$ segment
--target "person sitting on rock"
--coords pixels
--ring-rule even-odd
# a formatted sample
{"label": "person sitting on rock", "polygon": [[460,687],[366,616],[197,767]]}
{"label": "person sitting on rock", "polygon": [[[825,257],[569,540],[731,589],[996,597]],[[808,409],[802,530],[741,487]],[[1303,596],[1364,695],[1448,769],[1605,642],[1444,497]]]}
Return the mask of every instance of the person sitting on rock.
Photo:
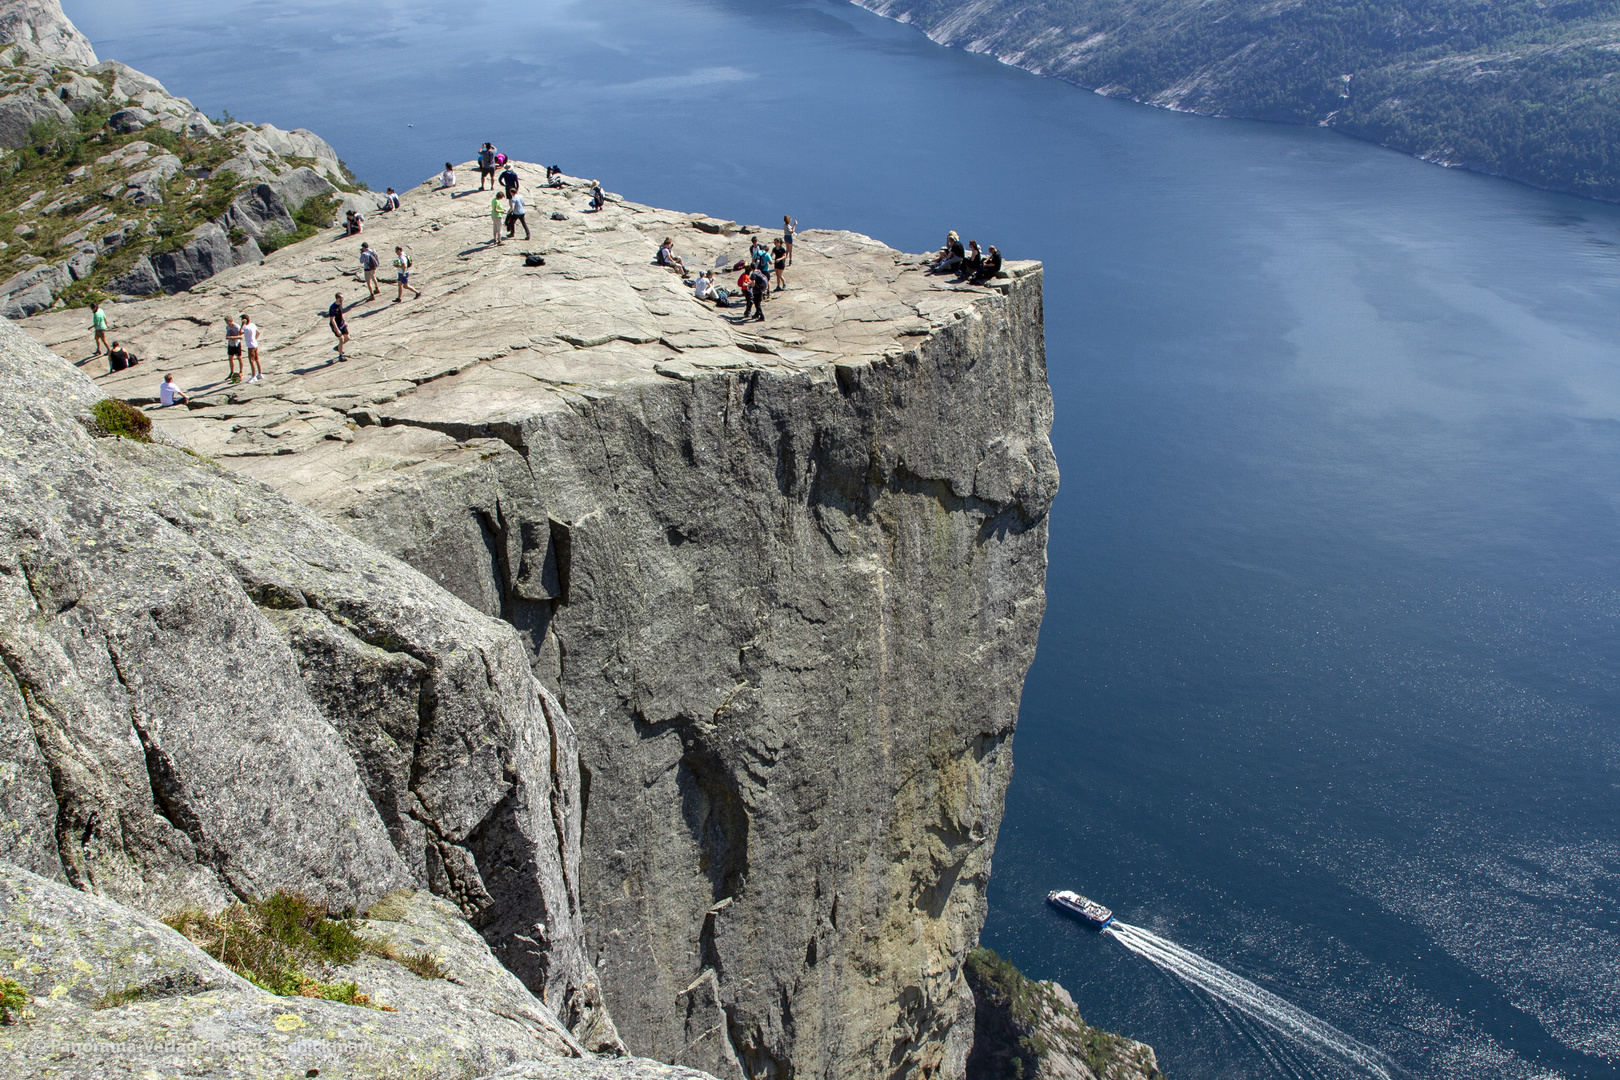
{"label": "person sitting on rock", "polygon": [[122,347],[120,342],[116,340],[111,343],[109,354],[109,373],[125,370],[139,362],[139,358],[134,356],[127,350]]}
{"label": "person sitting on rock", "polygon": [[970,240],[967,253],[958,269],[959,275],[964,278],[968,278],[978,273],[984,264],[984,255],[976,240]]}
{"label": "person sitting on rock", "polygon": [[188,403],[188,397],[174,384],[172,374],[166,373],[160,386],[160,407],[169,407],[179,403]]}
{"label": "person sitting on rock", "polygon": [[701,301],[711,300],[714,292],[713,283],[707,271],[700,271],[694,283],[693,289],[695,298]]}
{"label": "person sitting on rock", "polygon": [[563,186],[563,173],[560,167],[555,165],[547,166],[546,175],[548,185],[558,187]]}
{"label": "person sitting on rock", "polygon": [[444,169],[440,176],[440,189],[454,188],[456,181],[454,167],[452,163],[446,161]]}
{"label": "person sitting on rock", "polygon": [[982,267],[973,276],[974,283],[981,283],[993,279],[1000,273],[1003,263],[1003,257],[996,246],[992,245],[988,248],[988,255]]}
{"label": "person sitting on rock", "polygon": [[599,183],[593,183],[592,192],[588,207],[592,211],[599,211],[605,207],[606,200],[604,191]]}
{"label": "person sitting on rock", "polygon": [[400,205],[400,199],[392,187],[388,187],[382,204],[379,208],[379,212],[384,213],[391,212],[398,209]]}
{"label": "person sitting on rock", "polygon": [[346,222],[346,234],[350,236],[358,234],[363,230],[363,222],[360,215],[355,210],[351,209],[346,212],[345,224]]}
{"label": "person sitting on rock", "polygon": [[673,237],[666,237],[659,249],[655,260],[657,264],[673,268],[684,278],[686,274],[683,260],[673,252]]}
{"label": "person sitting on rock", "polygon": [[966,255],[958,234],[954,231],[949,231],[946,243],[937,256],[932,268],[936,272],[947,272],[958,267]]}

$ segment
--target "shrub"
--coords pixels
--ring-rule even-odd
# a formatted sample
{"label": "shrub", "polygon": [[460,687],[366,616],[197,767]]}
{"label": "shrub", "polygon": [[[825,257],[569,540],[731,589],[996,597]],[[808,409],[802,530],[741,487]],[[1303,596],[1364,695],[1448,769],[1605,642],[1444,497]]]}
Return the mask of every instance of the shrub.
{"label": "shrub", "polygon": [[35,148],[37,154],[41,157],[58,155],[76,146],[80,136],[77,125],[70,125],[56,117],[46,117],[29,124],[26,134],[27,143]]}
{"label": "shrub", "polygon": [[0,977],[0,1023],[12,1023],[11,1010],[22,1010],[32,998],[27,990],[12,979]]}
{"label": "shrub", "polygon": [[123,400],[108,398],[96,403],[89,411],[106,436],[118,436],[149,443],[152,424],[151,419],[146,413]]}

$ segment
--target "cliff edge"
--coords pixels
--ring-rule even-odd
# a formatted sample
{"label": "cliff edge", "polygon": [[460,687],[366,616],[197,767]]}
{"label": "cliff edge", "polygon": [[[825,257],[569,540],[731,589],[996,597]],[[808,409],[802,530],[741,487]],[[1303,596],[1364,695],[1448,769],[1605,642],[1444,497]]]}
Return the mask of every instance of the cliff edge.
{"label": "cliff edge", "polygon": [[[218,275],[183,295],[114,305],[114,332],[149,362],[99,379],[102,392],[150,403],[162,371],[174,371],[190,406],[150,411],[165,437],[273,487],[516,629],[535,677],[555,695],[578,731],[582,951],[626,1043],[637,1053],[724,1076],[962,1076],[974,1012],[962,965],[978,937],[1020,693],[1043,613],[1047,512],[1056,489],[1037,264],[1011,263],[999,279],[978,287],[927,274],[925,262],[853,233],[805,232],[763,323],[700,302],[653,254],[666,236],[691,267],[733,264],[756,229],[615,200],[587,214],[583,184],[546,187],[543,169],[520,165],[534,239],[491,245],[487,194],[418,188],[357,238],[319,236]],[[505,890],[499,851],[417,864],[432,889],[468,909],[498,956],[532,988],[546,984],[550,940],[517,910],[482,898]],[[227,384],[222,315],[247,310],[263,334],[265,381]],[[390,257],[397,244],[413,257],[411,288],[370,300],[355,276],[361,239]],[[80,314],[28,319],[28,332],[69,357],[88,353]],[[353,339],[340,363],[323,312],[341,290]]]}

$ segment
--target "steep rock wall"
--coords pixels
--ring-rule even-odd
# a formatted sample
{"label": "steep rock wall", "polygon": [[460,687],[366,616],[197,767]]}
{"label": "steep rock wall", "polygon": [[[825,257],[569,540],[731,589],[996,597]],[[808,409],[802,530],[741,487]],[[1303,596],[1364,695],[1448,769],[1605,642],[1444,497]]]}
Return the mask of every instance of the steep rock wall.
{"label": "steep rock wall", "polygon": [[412,570],[249,479],[173,447],[91,436],[82,418],[100,396],[85,377],[0,320],[0,707],[2,860],[156,914],[292,887],[339,909],[360,906],[395,886],[430,885],[509,951],[528,947],[529,986],[593,1042],[613,1044],[611,1025],[598,1022],[593,975],[585,961],[577,890],[579,791],[574,732],[560,706],[531,675],[528,656],[510,627],[479,615]]}

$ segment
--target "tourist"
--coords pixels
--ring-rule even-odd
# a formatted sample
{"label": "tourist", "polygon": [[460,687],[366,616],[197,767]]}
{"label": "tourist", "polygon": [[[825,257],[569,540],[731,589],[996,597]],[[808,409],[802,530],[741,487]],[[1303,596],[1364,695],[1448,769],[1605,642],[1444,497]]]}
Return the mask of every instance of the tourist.
{"label": "tourist", "polygon": [[346,233],[350,236],[359,234],[363,232],[363,215],[352,209],[347,211],[346,216]]}
{"label": "tourist", "polygon": [[500,175],[501,186],[505,189],[509,201],[515,196],[520,186],[520,178],[513,167],[508,166]]}
{"label": "tourist", "polygon": [[752,263],[753,268],[758,270],[766,276],[768,285],[774,261],[770,252],[762,241],[756,241],[753,248]]}
{"label": "tourist", "polygon": [[508,165],[509,157],[502,152],[497,152],[494,158],[494,162],[497,167]]}
{"label": "tourist", "polygon": [[132,367],[139,362],[139,358],[134,356],[122,347],[120,342],[115,340],[112,344],[109,354],[109,374]]}
{"label": "tourist", "polygon": [[257,325],[252,323],[247,313],[242,313],[241,318],[241,330],[243,345],[246,351],[248,364],[252,374],[246,381],[250,384],[262,382],[262,370],[260,364],[259,329]]}
{"label": "tourist", "polygon": [[495,188],[495,170],[494,165],[495,149],[491,143],[485,142],[477,156],[477,164],[480,176],[480,191],[484,190],[484,184],[487,179],[491,189]]}
{"label": "tourist", "polygon": [[166,373],[160,386],[160,407],[169,407],[179,403],[188,403],[188,397],[174,384],[172,374]]}
{"label": "tourist", "polygon": [[376,273],[380,265],[380,259],[376,251],[369,246],[369,242],[363,242],[359,254],[359,261],[363,276],[363,282],[368,291],[368,300],[375,300],[380,293],[380,287],[377,282]]}
{"label": "tourist", "polygon": [[226,315],[226,333],[225,331],[228,364],[229,370],[227,380],[229,384],[241,383],[243,358],[242,351],[243,333],[234,316]]}
{"label": "tourist", "polygon": [[558,187],[563,186],[563,173],[560,167],[555,165],[549,165],[546,170],[546,177],[548,186]]}
{"label": "tourist", "polygon": [[967,253],[959,269],[959,275],[964,278],[968,278],[978,273],[984,262],[984,255],[981,251],[976,240],[970,240]]}
{"label": "tourist", "polygon": [[983,265],[973,277],[975,284],[995,278],[1000,272],[1003,264],[1003,257],[996,246],[992,245],[988,249],[988,255]]}
{"label": "tourist", "polygon": [[404,289],[411,287],[416,299],[421,299],[421,293],[409,284],[410,272],[412,263],[410,258],[401,246],[396,246],[396,254],[393,264],[397,269],[397,276],[398,294],[394,302],[402,302]]}
{"label": "tourist", "polygon": [[440,188],[443,189],[453,188],[456,183],[456,178],[453,164],[446,161],[444,169],[440,176]]}
{"label": "tourist", "polygon": [[494,194],[491,204],[490,212],[492,221],[492,241],[496,244],[504,243],[502,230],[504,221],[506,217],[506,207],[502,200],[502,194],[498,189],[494,189]]}
{"label": "tourist", "polygon": [[714,289],[708,271],[700,271],[694,283],[693,289],[695,298],[701,301],[707,301],[713,297]]}
{"label": "tourist", "polygon": [[606,200],[605,193],[599,183],[593,183],[592,192],[588,207],[590,211],[597,212],[601,210],[605,207]]}
{"label": "tourist", "polygon": [[686,273],[683,260],[673,252],[673,237],[666,237],[659,249],[656,259],[657,264],[673,268],[685,279]]}
{"label": "tourist", "polygon": [[334,301],[329,307],[327,314],[330,328],[337,339],[336,347],[339,362],[346,361],[345,347],[349,339],[349,333],[346,323],[342,293],[336,293]]}
{"label": "tourist", "polygon": [[394,211],[398,209],[400,205],[400,199],[392,187],[388,187],[382,204],[379,209],[379,212],[386,213]]}
{"label": "tourist", "polygon": [[109,327],[109,321],[99,302],[93,302],[91,306],[92,312],[92,329],[94,334],[95,356],[100,356],[106,347],[110,352],[107,340],[107,334]]}
{"label": "tourist", "polygon": [[788,256],[785,238],[778,238],[773,246],[770,254],[774,261],[776,282],[776,291],[781,291],[785,289],[785,280],[784,271]]}
{"label": "tourist", "polygon": [[964,249],[956,231],[949,231],[945,245],[937,256],[932,268],[936,272],[943,272],[951,270],[959,266],[965,256]]}
{"label": "tourist", "polygon": [[784,221],[783,240],[789,265],[792,263],[795,234],[797,230],[797,222],[788,215],[784,215]]}
{"label": "tourist", "polygon": [[510,202],[507,220],[507,236],[515,238],[515,227],[521,223],[525,233],[525,241],[530,239],[530,231],[526,221],[526,209],[524,197],[514,190],[510,195]]}
{"label": "tourist", "polygon": [[770,285],[768,273],[757,266],[745,273],[746,284],[746,299],[743,320],[748,320],[750,310],[754,311],[756,321],[764,321],[763,302]]}

